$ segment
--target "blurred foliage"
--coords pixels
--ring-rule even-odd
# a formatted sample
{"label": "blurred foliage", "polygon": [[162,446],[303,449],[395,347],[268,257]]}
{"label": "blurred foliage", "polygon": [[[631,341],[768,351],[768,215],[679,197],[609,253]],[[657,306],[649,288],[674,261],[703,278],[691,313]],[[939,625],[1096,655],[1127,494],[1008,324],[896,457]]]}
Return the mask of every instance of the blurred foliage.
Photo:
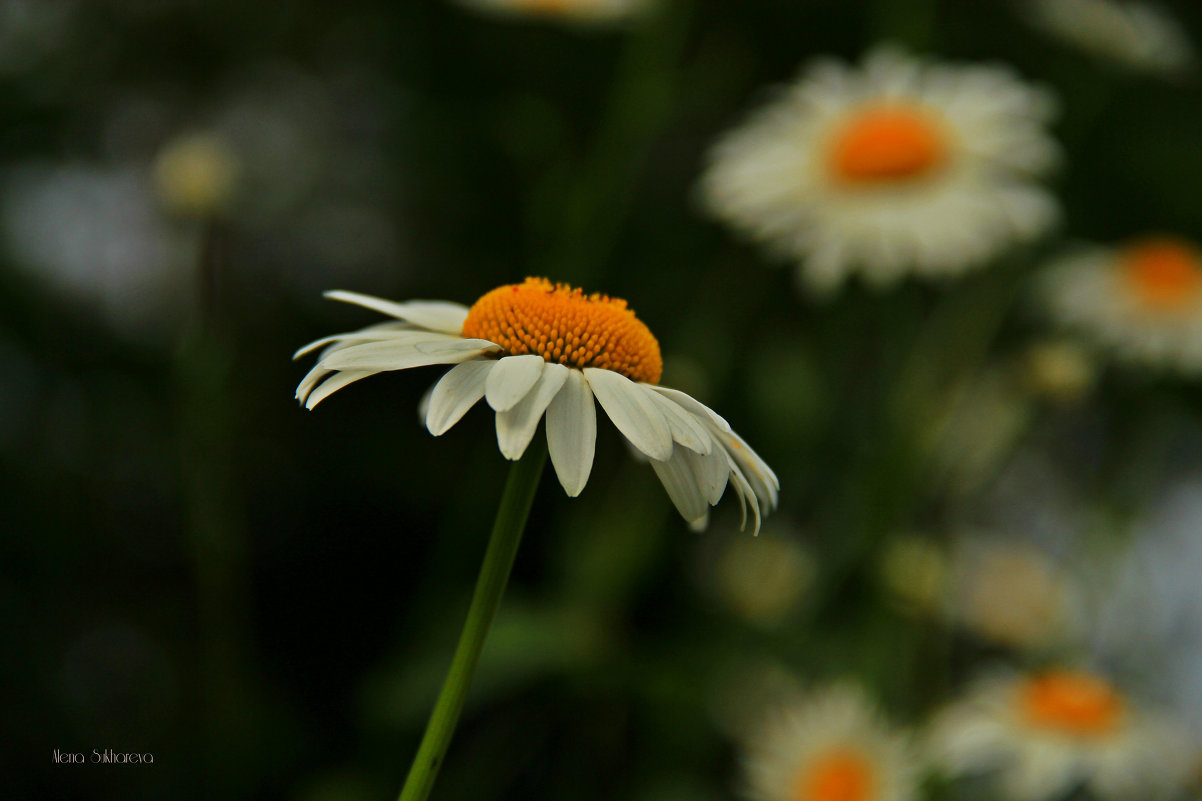
{"label": "blurred foliage", "polygon": [[[881,38],[953,59],[1003,61],[1061,95],[1063,238],[1107,241],[1158,229],[1202,239],[1199,83],[1196,75],[1168,81],[1131,75],[1033,33],[1005,1],[665,0],[650,18],[615,29],[486,16],[442,0],[247,3],[224,0],[0,1],[0,173],[8,190],[50,173],[62,182],[126,174],[142,192],[162,147],[196,131],[220,131],[242,157],[239,191],[209,224],[153,210],[152,223],[106,201],[36,200],[61,216],[30,229],[30,196],[6,190],[0,246],[0,486],[4,512],[0,598],[13,798],[274,798],[312,801],[390,798],[400,786],[460,626],[505,471],[487,414],[477,411],[439,441],[427,436],[414,410],[436,373],[381,375],[307,414],[291,398],[304,369],[287,358],[304,341],[365,324],[359,311],[320,301],[319,290],[340,287],[388,297],[472,300],[490,288],[534,273],[624,297],[659,337],[668,363],[664,383],[692,392],[726,416],[780,474],[783,507],[752,546],[791,548],[783,602],[745,597],[723,561],[744,544],[733,499],[724,499],[707,534],[689,534],[646,465],[636,464],[604,425],[589,487],[572,501],[545,477],[511,584],[434,798],[719,799],[737,795],[736,731],[778,668],[808,681],[846,675],[864,680],[900,721],[915,722],[997,647],[890,596],[879,563],[893,537],[909,531],[942,549],[973,525],[1010,527],[1029,539],[1043,530],[1042,494],[1013,487],[1014,473],[1035,462],[1075,515],[1047,547],[1067,561],[1124,539],[1173,482],[1202,470],[1202,394],[1185,381],[1103,368],[1093,392],[1073,405],[1049,401],[1021,388],[1022,353],[1043,331],[1022,282],[1051,244],[1039,244],[957,284],[874,293],[854,283],[826,304],[799,297],[790,274],[701,214],[694,190],[706,147],[773,87],[819,53],[854,59]],[[92,749],[154,753],[154,766],[54,765],[53,749],[91,754]],[[103,275],[54,275],[22,243],[35,234]],[[147,258],[158,283],[122,283],[146,225],[163,241]],[[764,564],[743,555],[737,564],[762,591]],[[955,424],[984,402],[983,436]],[[1202,9],[1181,3],[1185,27],[1202,36]],[[196,290],[199,263],[215,264],[215,284]]]}

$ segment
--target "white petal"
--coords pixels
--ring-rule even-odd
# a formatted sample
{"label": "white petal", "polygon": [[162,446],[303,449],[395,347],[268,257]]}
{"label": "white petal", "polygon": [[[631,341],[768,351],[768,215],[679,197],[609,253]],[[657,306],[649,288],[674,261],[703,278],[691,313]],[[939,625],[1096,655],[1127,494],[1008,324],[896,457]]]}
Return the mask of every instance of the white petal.
{"label": "white petal", "polygon": [[468,360],[500,349],[496,345],[485,340],[468,340],[435,333],[424,333],[425,340],[407,344],[399,344],[395,342],[374,342],[337,348],[322,356],[320,364],[328,369],[353,369],[398,370],[434,364],[452,364]]}
{"label": "white petal", "polygon": [[365,371],[349,371],[341,372],[325,381],[307,396],[305,404],[306,408],[311,410],[328,396],[350,384],[363,378],[376,374],[379,371],[367,370]]}
{"label": "white petal", "polygon": [[510,409],[496,414],[496,429],[499,449],[504,457],[511,460],[519,459],[529,444],[544,412],[563,386],[570,368],[557,364],[548,363],[534,386],[522,400]]}
{"label": "white petal", "polygon": [[657,392],[652,391],[652,386],[640,385],[646,390],[646,394],[663,414],[669,426],[674,441],[697,453],[710,454],[713,445],[711,436],[704,425],[680,406]]}
{"label": "white petal", "polygon": [[694,473],[691,465],[684,455],[687,451],[683,449],[677,449],[675,455],[667,461],[651,460],[651,464],[676,508],[688,523],[695,528],[706,519],[708,512],[707,500]]}
{"label": "white petal", "polygon": [[599,368],[584,368],[583,372],[593,392],[614,424],[633,445],[652,459],[664,461],[670,458],[673,448],[671,431],[667,422],[655,403],[648,398],[642,387],[619,373]]}
{"label": "white petal", "polygon": [[529,354],[501,358],[494,369],[489,375],[486,383],[485,398],[490,406],[498,412],[510,409],[523,399],[538,380],[546,363],[540,356]]}
{"label": "white petal", "polygon": [[310,370],[298,385],[295,395],[296,399],[303,403],[307,397],[322,379],[333,372],[323,367],[319,363]]}
{"label": "white petal", "polygon": [[774,509],[777,504],[779,488],[779,480],[773,471],[747,444],[741,437],[732,432],[728,434],[717,434],[722,446],[743,471],[745,477],[759,499],[763,500],[765,510]]}
{"label": "white petal", "polygon": [[357,331],[327,336],[309,343],[295,352],[292,358],[297,359],[321,347],[334,343],[358,341],[375,341],[388,338],[386,332],[413,330],[407,323],[399,322],[389,322],[368,327]]}
{"label": "white petal", "polygon": [[659,386],[650,386],[652,390],[673,401],[687,411],[698,417],[710,419],[722,432],[732,432],[731,427],[727,421],[715,412],[687,394],[681,391]]}
{"label": "white petal", "polygon": [[569,369],[563,386],[548,407],[546,415],[546,430],[550,458],[563,488],[569,497],[577,497],[585,486],[590,475],[595,453],[596,415],[593,396],[583,375],[577,370]]}
{"label": "white petal", "polygon": [[323,296],[331,299],[359,305],[431,330],[452,334],[460,334],[469,309],[459,304],[442,301],[416,301],[404,303],[398,303],[368,295],[340,290],[326,291]]}
{"label": "white petal", "polygon": [[730,474],[726,455],[721,448],[714,448],[710,455],[701,455],[686,449],[682,455],[688,459],[700,486],[705,494],[708,502],[711,506],[717,504],[724,493]]}
{"label": "white petal", "polygon": [[430,393],[428,409],[425,418],[427,428],[432,435],[440,436],[456,424],[468,410],[483,397],[486,377],[497,362],[490,360],[473,360],[464,362],[454,367],[443,376]]}

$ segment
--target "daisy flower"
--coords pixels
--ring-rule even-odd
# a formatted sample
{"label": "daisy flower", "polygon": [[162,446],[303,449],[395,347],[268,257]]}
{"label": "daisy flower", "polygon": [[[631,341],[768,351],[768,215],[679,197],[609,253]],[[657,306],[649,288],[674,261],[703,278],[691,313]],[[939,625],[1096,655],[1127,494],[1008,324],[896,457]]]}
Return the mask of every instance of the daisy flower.
{"label": "daisy flower", "polygon": [[1113,0],[1036,0],[1029,5],[1029,17],[1036,26],[1082,49],[1124,64],[1134,69],[1152,72],[1176,72],[1190,65],[1194,57],[1193,48],[1184,30],[1174,18],[1157,6],[1138,2],[1117,2]]}
{"label": "daisy flower", "polygon": [[1141,709],[1132,698],[1099,674],[1081,669],[1057,667],[1024,674],[999,674],[980,679],[963,697],[934,718],[931,731],[932,758],[953,775],[996,769],[1005,795],[1014,801],[1033,801],[1062,798],[1082,783],[1100,800],[1161,797],[1181,788],[1193,770],[1193,755],[1190,740],[1174,721]]}
{"label": "daisy flower", "polygon": [[1150,237],[1111,248],[1092,246],[1062,258],[1048,269],[1042,287],[1049,312],[1061,322],[1116,353],[1125,360],[1196,374],[1202,371],[1202,253],[1194,243],[1170,237]]}
{"label": "daisy flower", "polygon": [[458,0],[463,4],[491,13],[554,17],[583,22],[609,22],[625,19],[643,11],[651,5],[650,0]]}
{"label": "daisy flower", "polygon": [[820,691],[777,712],[776,717],[752,737],[746,757],[746,796],[754,801],[907,801],[918,797],[918,779],[915,756],[909,736],[890,727],[859,688],[843,683]]}
{"label": "daisy flower", "polygon": [[700,189],[710,212],[801,267],[801,278],[813,291],[833,291],[853,271],[876,287],[890,286],[909,273],[932,277],[956,275],[983,263],[1017,240],[1030,240],[1045,231],[1060,214],[1052,194],[1030,180],[1055,163],[1059,151],[1044,129],[1054,107],[1047,92],[1023,84],[1008,67],[929,63],[889,48],[878,48],[858,68],[824,59],[807,66],[797,81],[714,146]]}
{"label": "daisy flower", "polygon": [[519,460],[545,415],[548,450],[553,467],[566,493],[575,498],[585,487],[593,464],[596,430],[595,400],[633,447],[647,457],[677,509],[696,531],[707,526],[709,506],[717,504],[729,482],[745,510],[750,505],[758,532],[761,516],[776,507],[779,485],[774,473],[721,416],[683,392],[658,385],[663,364],[657,340],[622,300],[528,277],[524,283],[503,286],[486,293],[471,307],[440,301],[393,302],[351,292],[332,291],[325,296],[381,312],[394,319],[358,331],[325,337],[300,349],[298,357],[323,347],[317,363],[297,388],[296,397],[310,409],[339,389],[376,373],[432,365],[454,365],[433,387],[425,404],[424,422],[432,435],[442,436],[481,398],[496,412],[497,445],[505,459]]}

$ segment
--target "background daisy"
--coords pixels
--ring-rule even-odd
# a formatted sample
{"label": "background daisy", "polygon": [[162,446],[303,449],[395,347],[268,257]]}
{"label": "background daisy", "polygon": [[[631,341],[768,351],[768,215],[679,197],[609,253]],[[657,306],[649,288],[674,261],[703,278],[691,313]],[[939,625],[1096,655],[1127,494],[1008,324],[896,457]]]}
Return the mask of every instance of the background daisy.
{"label": "background daisy", "polygon": [[1202,368],[1202,254],[1195,243],[1179,238],[1158,236],[1135,240],[1113,247],[1092,246],[1062,257],[1049,267],[1041,285],[1045,306],[1056,321],[1095,341],[1124,360],[1196,375]]}
{"label": "background daisy", "polygon": [[922,60],[888,47],[872,50],[859,68],[823,58],[806,67],[799,78],[740,127],[722,137],[711,152],[701,188],[708,211],[780,255],[798,261],[804,283],[816,290],[833,290],[851,273],[859,273],[873,286],[888,286],[910,273],[931,277],[957,274],[982,264],[1016,241],[1029,240],[1044,232],[1059,216],[1053,195],[1032,180],[1055,163],[1059,151],[1045,129],[1055,107],[1048,92],[1023,84],[1008,67],[946,64]]}
{"label": "background daisy", "polygon": [[772,709],[762,729],[753,733],[745,755],[746,796],[754,801],[907,801],[917,797],[918,770],[908,734],[891,727],[857,686],[845,684],[817,690],[783,708]]}
{"label": "background daisy", "polygon": [[994,770],[1005,797],[1017,801],[1038,801],[1062,798],[1080,783],[1101,799],[1162,798],[1182,788],[1193,770],[1194,747],[1188,734],[1170,718],[1141,708],[1139,702],[1100,674],[1076,668],[1054,667],[1020,674],[1000,674],[980,679],[933,720],[930,733],[931,754],[935,762],[954,775]]}

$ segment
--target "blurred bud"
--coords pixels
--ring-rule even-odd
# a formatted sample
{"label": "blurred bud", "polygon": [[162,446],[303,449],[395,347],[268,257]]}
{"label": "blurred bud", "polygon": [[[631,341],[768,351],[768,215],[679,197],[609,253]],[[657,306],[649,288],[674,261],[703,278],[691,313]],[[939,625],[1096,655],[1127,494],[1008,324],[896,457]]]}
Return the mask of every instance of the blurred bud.
{"label": "blurred bud", "polygon": [[925,613],[936,610],[947,589],[948,579],[948,559],[942,547],[917,534],[904,534],[893,537],[885,546],[880,556],[878,567],[878,576],[883,587],[889,594],[905,611]]}
{"label": "blurred bud", "polygon": [[754,538],[743,536],[730,537],[721,547],[713,567],[713,585],[715,594],[739,616],[753,623],[769,626],[779,623],[794,610],[813,584],[816,568],[813,557],[791,538],[762,535]]}
{"label": "blurred bud", "polygon": [[1024,385],[1033,394],[1055,402],[1068,404],[1081,400],[1092,388],[1097,376],[1097,364],[1087,349],[1077,343],[1067,340],[1046,340],[1032,345],[1025,354],[1022,363],[1022,377]]}
{"label": "blurred bud", "polygon": [[240,168],[238,160],[226,141],[218,135],[202,132],[178,137],[167,143],[157,156],[154,166],[155,183],[160,199],[170,211],[187,217],[206,218],[218,216],[228,208],[235,194]]}

